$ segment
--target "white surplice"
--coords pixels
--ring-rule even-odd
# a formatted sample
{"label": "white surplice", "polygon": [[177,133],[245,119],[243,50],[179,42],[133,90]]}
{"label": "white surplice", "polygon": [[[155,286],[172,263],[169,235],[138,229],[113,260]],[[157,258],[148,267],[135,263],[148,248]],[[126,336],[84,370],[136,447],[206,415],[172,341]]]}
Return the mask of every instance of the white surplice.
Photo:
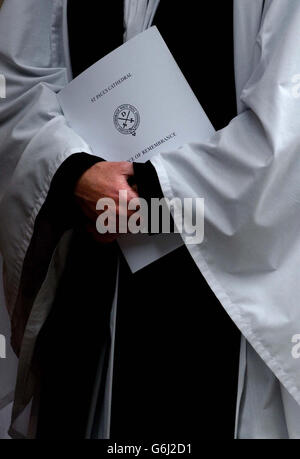
{"label": "white surplice", "polygon": [[[298,277],[300,262],[300,162],[300,102],[297,84],[300,71],[300,0],[236,0],[234,10],[235,70],[239,115],[205,144],[187,144],[178,150],[159,155],[153,161],[166,197],[205,197],[205,239],[201,245],[186,245],[211,288],[243,334],[241,351],[236,433],[237,438],[300,438],[300,361],[292,356],[292,337],[300,332],[300,291]],[[21,312],[23,298],[18,296],[25,254],[32,238],[35,219],[47,195],[53,176],[65,159],[78,152],[92,153],[86,142],[67,125],[55,95],[71,78],[67,28],[66,0],[5,0],[0,12],[0,71],[7,79],[7,99],[0,99],[0,247],[4,261],[4,284],[7,306],[12,318],[17,306]],[[11,434],[26,437],[34,435],[34,430],[29,429],[30,407],[35,381],[30,371],[35,341],[51,307],[68,248],[69,234],[65,234],[55,250],[45,279],[33,304],[22,342]],[[111,383],[110,368],[107,376],[107,397],[103,415],[102,438],[109,435],[110,387]],[[18,319],[15,315],[13,323],[13,341],[18,344]],[[201,58],[201,49],[193,49],[196,66]],[[112,313],[112,336],[116,316]],[[220,63],[220,85],[222,81],[222,67]],[[14,374],[11,381],[13,391]]]}

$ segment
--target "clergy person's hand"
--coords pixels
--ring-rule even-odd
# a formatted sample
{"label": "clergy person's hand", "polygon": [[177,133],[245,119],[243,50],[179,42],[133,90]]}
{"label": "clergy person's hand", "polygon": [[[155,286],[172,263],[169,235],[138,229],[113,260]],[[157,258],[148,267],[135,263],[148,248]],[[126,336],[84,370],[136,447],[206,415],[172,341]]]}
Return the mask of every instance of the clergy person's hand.
{"label": "clergy person's hand", "polygon": [[[84,172],[77,182],[75,189],[75,197],[83,213],[88,219],[87,229],[95,238],[101,242],[110,242],[116,239],[118,235],[110,233],[102,234],[98,233],[96,229],[96,221],[100,212],[96,210],[96,205],[99,199],[104,198],[110,198],[114,200],[116,207],[116,220],[126,210],[119,205],[119,190],[127,190],[127,203],[132,199],[138,196],[136,192],[128,183],[127,179],[134,174],[132,163],[124,161],[120,162],[108,162],[104,161],[95,164]],[[128,218],[132,213],[126,209]]]}

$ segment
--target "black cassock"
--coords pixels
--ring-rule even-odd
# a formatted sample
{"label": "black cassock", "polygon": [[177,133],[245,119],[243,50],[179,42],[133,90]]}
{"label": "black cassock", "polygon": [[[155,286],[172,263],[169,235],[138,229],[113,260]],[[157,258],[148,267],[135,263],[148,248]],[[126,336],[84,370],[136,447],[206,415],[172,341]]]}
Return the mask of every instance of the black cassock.
{"label": "black cassock", "polygon": [[[210,437],[233,438],[240,335],[238,330],[211,291],[184,246],[132,275],[121,255],[120,277],[115,354],[111,433],[112,439],[186,439],[196,437]],[[84,437],[100,349],[104,344],[108,331],[109,315],[114,289],[116,267],[119,251],[116,243],[104,246],[95,243],[75,224],[74,236],[65,272],[50,316],[40,336],[39,355],[42,374],[41,406],[38,437]],[[214,2],[188,2],[185,9],[180,2],[161,0],[154,21],[216,130],[223,127],[236,115],[233,67],[233,43],[232,0],[218,2],[217,10]],[[122,44],[123,24],[123,2],[118,0],[113,2],[101,2],[101,8],[97,8],[97,2],[69,2],[68,18],[72,67],[75,76],[116,47]],[[75,162],[69,164],[59,172],[65,187],[69,176],[75,169]],[[153,173],[146,172],[147,180],[158,180]],[[78,172],[84,165],[84,159],[78,158]]]}

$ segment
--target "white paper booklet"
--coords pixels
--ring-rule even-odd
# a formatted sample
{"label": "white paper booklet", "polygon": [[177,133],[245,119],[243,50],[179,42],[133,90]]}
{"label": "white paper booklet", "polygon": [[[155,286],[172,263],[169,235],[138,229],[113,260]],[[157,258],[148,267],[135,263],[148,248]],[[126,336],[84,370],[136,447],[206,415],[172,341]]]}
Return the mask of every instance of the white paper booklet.
{"label": "white paper booklet", "polygon": [[[100,60],[68,84],[57,96],[63,111],[71,127],[82,136],[91,147],[94,154],[110,161],[119,161],[123,160],[144,162],[160,152],[171,152],[187,142],[202,142],[211,136],[214,131],[210,122],[175,61],[156,27],[152,27],[127,42]],[[152,236],[145,234],[131,234],[118,239],[120,246],[133,273],[183,244],[180,234],[164,234]]]}

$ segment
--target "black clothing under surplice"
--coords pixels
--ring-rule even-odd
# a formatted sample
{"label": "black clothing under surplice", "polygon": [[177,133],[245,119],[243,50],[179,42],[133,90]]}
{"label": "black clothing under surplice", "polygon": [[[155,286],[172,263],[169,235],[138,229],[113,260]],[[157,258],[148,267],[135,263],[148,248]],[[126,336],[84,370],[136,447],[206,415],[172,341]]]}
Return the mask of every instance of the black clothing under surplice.
{"label": "black clothing under surplice", "polygon": [[[114,375],[111,434],[112,439],[186,439],[194,437],[201,431],[201,437],[233,438],[240,333],[209,288],[185,247],[181,248],[132,275],[121,254],[120,277]],[[39,425],[40,437],[51,436],[51,431],[62,437],[83,437],[97,363],[97,346],[102,345],[98,335],[107,333],[107,317],[113,282],[106,279],[115,270],[117,245],[103,248],[76,233],[73,245],[76,255],[70,253],[65,276],[60,287],[51,317],[42,334],[43,377],[41,413]],[[223,127],[236,115],[233,69],[232,0],[218,2],[217,12],[215,2],[201,2],[201,9],[196,2],[186,2],[189,7],[183,8],[182,2],[161,0],[154,21],[203,107],[217,130]],[[104,55],[122,43],[123,25],[123,1],[101,2],[101,11],[96,10],[96,3],[69,2],[68,17],[72,68],[75,76]],[[68,342],[74,338],[76,328],[82,332],[80,355],[88,356],[82,369],[72,353]],[[50,358],[48,353],[51,337],[56,336],[56,359]],[[74,398],[79,401],[77,413],[73,418],[70,412]],[[83,309],[88,314],[83,327],[80,319]],[[59,394],[59,382],[63,377],[65,392]],[[69,312],[60,316],[64,307]],[[94,326],[102,320],[101,327]],[[58,369],[61,375],[55,376]]]}

